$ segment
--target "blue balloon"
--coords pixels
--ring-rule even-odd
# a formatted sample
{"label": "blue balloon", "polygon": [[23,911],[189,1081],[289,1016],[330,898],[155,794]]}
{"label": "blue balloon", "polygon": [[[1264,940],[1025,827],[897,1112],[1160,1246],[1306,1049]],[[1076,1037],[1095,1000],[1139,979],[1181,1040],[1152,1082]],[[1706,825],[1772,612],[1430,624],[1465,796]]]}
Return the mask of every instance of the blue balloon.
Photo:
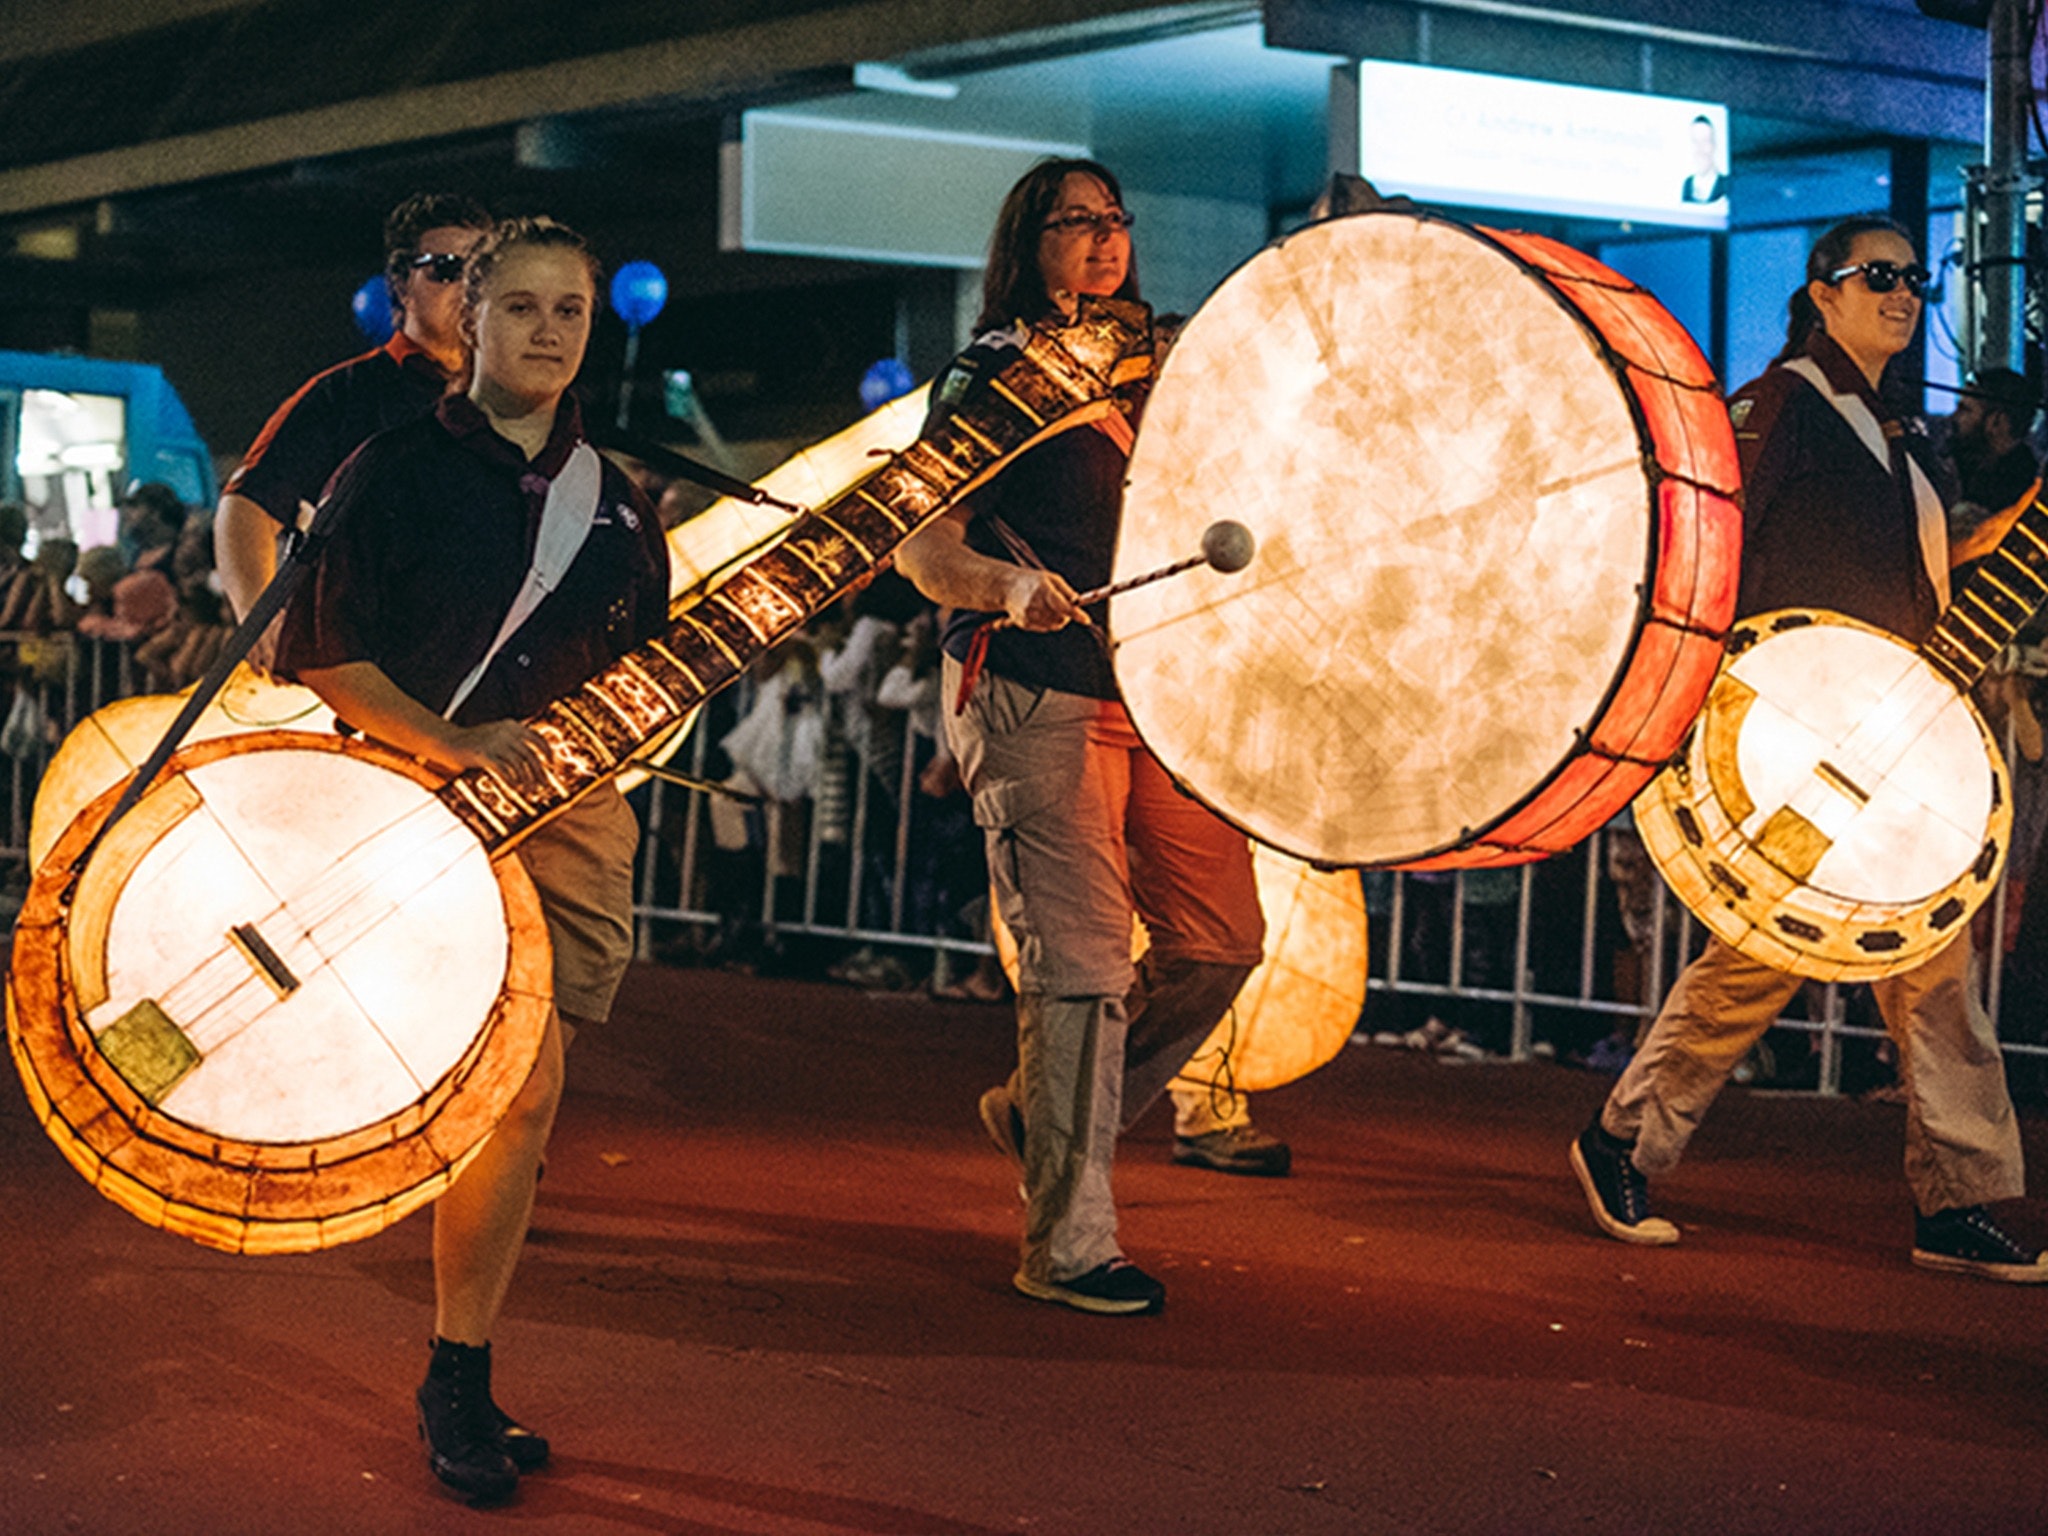
{"label": "blue balloon", "polygon": [[380,346],[390,339],[394,329],[394,321],[386,279],[380,274],[364,281],[353,294],[350,307],[356,324],[365,337]]}
{"label": "blue balloon", "polygon": [[859,386],[859,395],[864,407],[870,412],[910,392],[915,382],[908,365],[896,357],[885,357],[871,364],[865,372]]}
{"label": "blue balloon", "polygon": [[668,281],[659,267],[649,261],[637,260],[623,264],[614,274],[609,288],[613,308],[631,328],[637,330],[658,316],[665,306],[669,291]]}

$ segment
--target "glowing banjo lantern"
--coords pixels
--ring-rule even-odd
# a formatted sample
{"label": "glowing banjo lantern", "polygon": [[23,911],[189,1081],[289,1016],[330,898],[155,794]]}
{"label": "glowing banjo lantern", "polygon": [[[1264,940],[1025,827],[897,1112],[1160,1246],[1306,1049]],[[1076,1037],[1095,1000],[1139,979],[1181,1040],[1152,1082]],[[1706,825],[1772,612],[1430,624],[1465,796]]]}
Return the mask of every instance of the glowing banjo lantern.
{"label": "glowing banjo lantern", "polygon": [[1209,519],[1227,514],[1252,528],[1259,556],[1242,575],[1197,572],[1114,600],[1116,677],[1140,735],[1185,788],[1257,839],[1302,857],[1331,863],[1436,867],[1513,864],[1571,847],[1625,805],[1677,746],[1711,682],[1735,598],[1740,531],[1734,439],[1710,369],[1684,330],[1644,291],[1576,251],[1536,236],[1475,230],[1432,217],[1379,211],[1315,223],[1258,253],[1198,310],[1168,356],[1136,440],[1114,573],[1119,580],[1186,554]]}
{"label": "glowing banjo lantern", "polygon": [[71,1163],[103,1193],[148,1223],[221,1249],[262,1252],[310,1250],[376,1232],[447,1188],[489,1134],[532,1069],[549,1013],[549,948],[537,897],[512,851],[520,839],[630,762],[762,653],[863,577],[905,537],[1032,443],[1112,411],[1112,379],[1147,332],[1142,307],[1092,300],[1072,326],[1033,334],[983,393],[958,403],[911,445],[672,616],[670,627],[528,722],[547,750],[546,767],[515,782],[478,769],[446,781],[377,745],[292,731],[221,736],[183,748],[124,820],[99,836],[120,788],[110,788],[69,826],[35,874],[17,926],[8,984],[8,1041],[35,1115]]}
{"label": "glowing banjo lantern", "polygon": [[1772,968],[1820,980],[1868,981],[1915,967],[1967,931],[1969,919],[1997,886],[2012,835],[2012,794],[2004,760],[1967,690],[2048,595],[2048,505],[2032,498],[2027,510],[1953,600],[1927,641],[1917,648],[1888,633],[1826,610],[1784,610],[1744,619],[1731,636],[1727,660],[1685,749],[1636,801],[1635,815],[1647,851],[1680,899],[1719,939]]}
{"label": "glowing banjo lantern", "polygon": [[[1254,873],[1266,927],[1265,956],[1240,989],[1230,1011],[1182,1070],[1185,1079],[1244,1092],[1265,1091],[1299,1079],[1333,1059],[1353,1032],[1365,1001],[1368,963],[1367,920],[1360,877],[1350,870],[1320,870],[1266,847],[1254,845]],[[1016,943],[992,899],[992,929],[998,957],[1014,988],[1019,973]],[[1141,920],[1134,919],[1132,958],[1142,956],[1150,942]]]}

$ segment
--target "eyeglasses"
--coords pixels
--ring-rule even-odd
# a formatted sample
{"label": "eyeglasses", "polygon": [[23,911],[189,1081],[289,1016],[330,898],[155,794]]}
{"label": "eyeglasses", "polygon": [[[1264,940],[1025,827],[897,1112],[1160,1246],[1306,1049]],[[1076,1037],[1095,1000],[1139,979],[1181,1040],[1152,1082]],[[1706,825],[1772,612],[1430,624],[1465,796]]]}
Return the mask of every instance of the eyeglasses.
{"label": "eyeglasses", "polygon": [[1120,209],[1097,212],[1075,211],[1047,220],[1042,228],[1047,232],[1074,235],[1085,231],[1096,237],[1128,231],[1135,222],[1134,215]]}
{"label": "eyeglasses", "polygon": [[435,283],[451,284],[460,280],[463,275],[467,259],[465,255],[457,253],[421,253],[413,258],[408,265],[414,270],[422,272]]}
{"label": "eyeglasses", "polygon": [[1929,269],[1917,263],[1902,265],[1886,260],[1872,260],[1835,269],[1828,274],[1826,280],[1829,286],[1838,286],[1849,277],[1861,273],[1868,288],[1874,294],[1888,294],[1902,282],[1914,298],[1923,298],[1931,280]]}

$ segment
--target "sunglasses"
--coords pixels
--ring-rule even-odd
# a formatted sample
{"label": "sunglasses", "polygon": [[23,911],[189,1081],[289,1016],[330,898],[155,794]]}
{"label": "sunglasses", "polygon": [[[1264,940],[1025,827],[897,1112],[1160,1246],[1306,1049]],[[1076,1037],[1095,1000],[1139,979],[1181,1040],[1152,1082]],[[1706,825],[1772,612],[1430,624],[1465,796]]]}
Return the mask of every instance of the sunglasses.
{"label": "sunglasses", "polygon": [[1106,235],[1129,230],[1135,222],[1134,216],[1120,209],[1101,212],[1076,211],[1046,221],[1042,227],[1045,231],[1066,234],[1076,234],[1086,231],[1094,235]]}
{"label": "sunglasses", "polygon": [[452,253],[422,253],[412,259],[409,265],[413,270],[422,272],[435,283],[451,284],[460,280],[463,275],[467,259],[465,255]]}
{"label": "sunglasses", "polygon": [[1875,294],[1888,294],[1903,282],[1910,294],[1916,298],[1924,297],[1932,276],[1926,267],[1916,263],[1904,265],[1885,260],[1872,260],[1839,268],[1829,273],[1826,280],[1829,286],[1838,286],[1849,277],[1860,273],[1868,289]]}

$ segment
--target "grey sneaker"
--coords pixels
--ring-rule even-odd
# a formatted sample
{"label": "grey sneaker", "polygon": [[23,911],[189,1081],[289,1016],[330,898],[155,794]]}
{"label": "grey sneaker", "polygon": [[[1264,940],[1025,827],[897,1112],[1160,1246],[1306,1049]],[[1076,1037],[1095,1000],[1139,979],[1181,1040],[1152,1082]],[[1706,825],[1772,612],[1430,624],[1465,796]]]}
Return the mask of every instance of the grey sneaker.
{"label": "grey sneaker", "polygon": [[1607,1235],[1631,1244],[1654,1246],[1674,1245],[1679,1239],[1678,1229],[1670,1222],[1650,1212],[1647,1179],[1632,1162],[1633,1143],[1621,1141],[1605,1132],[1596,1119],[1571,1145],[1570,1162],[1585,1194],[1596,1223]]}
{"label": "grey sneaker", "polygon": [[1193,1138],[1176,1136],[1172,1157],[1175,1164],[1251,1176],[1284,1177],[1291,1171],[1291,1150],[1287,1144],[1248,1125],[1222,1128]]}
{"label": "grey sneaker", "polygon": [[2048,1283],[2048,1254],[2027,1247],[2004,1230],[1981,1204],[1943,1211],[1931,1216],[1916,1216],[1912,1261],[1920,1267],[2011,1283]]}
{"label": "grey sneaker", "polygon": [[1062,1304],[1079,1310],[1106,1315],[1156,1314],[1164,1308],[1165,1286],[1124,1257],[1116,1257],[1079,1276],[1067,1280],[1037,1281],[1020,1269],[1013,1278],[1014,1288],[1027,1297]]}

